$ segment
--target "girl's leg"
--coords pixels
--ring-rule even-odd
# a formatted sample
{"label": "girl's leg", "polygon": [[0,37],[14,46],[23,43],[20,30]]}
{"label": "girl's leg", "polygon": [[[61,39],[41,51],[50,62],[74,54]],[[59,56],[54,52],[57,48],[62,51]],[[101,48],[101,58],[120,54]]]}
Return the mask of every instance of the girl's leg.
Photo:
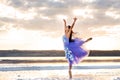
{"label": "girl's leg", "polygon": [[72,74],[71,70],[72,68],[72,64],[69,64],[69,78],[72,79]]}

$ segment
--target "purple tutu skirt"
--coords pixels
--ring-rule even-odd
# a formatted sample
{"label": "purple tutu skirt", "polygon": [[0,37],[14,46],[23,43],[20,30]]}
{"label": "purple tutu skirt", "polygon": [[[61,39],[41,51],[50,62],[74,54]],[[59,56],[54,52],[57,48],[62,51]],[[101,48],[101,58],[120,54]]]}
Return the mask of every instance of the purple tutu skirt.
{"label": "purple tutu skirt", "polygon": [[81,58],[83,58],[88,55],[88,52],[82,48],[82,44],[83,45],[85,41],[82,40],[78,38],[75,38],[73,42],[69,42],[69,39],[65,36],[63,36],[64,49],[66,58],[67,58],[69,63],[72,64],[77,63],[83,59]]}

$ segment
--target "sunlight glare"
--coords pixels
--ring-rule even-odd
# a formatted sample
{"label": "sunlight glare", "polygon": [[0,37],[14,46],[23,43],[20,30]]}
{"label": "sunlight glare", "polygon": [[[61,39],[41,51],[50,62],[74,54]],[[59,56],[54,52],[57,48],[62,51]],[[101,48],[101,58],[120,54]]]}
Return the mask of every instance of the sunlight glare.
{"label": "sunlight glare", "polygon": [[18,30],[14,28],[13,28],[9,30],[7,37],[8,41],[10,41],[12,43],[19,43],[17,42],[22,43],[24,39],[24,34],[22,30]]}
{"label": "sunlight glare", "polygon": [[[36,40],[37,39],[35,39],[31,41],[35,43],[32,43],[30,48],[32,48],[34,50],[49,50],[47,49],[52,50],[62,50],[63,49],[62,40],[61,42],[61,37],[59,38],[55,38],[55,39],[51,37],[47,36],[39,36],[40,38]],[[58,43],[59,43],[59,44],[58,45]],[[32,47],[33,46],[35,47]]]}
{"label": "sunlight glare", "polygon": [[113,50],[115,46],[114,42],[116,41],[112,38],[108,37],[94,37],[92,41],[88,42],[86,45],[87,49],[94,50]]}

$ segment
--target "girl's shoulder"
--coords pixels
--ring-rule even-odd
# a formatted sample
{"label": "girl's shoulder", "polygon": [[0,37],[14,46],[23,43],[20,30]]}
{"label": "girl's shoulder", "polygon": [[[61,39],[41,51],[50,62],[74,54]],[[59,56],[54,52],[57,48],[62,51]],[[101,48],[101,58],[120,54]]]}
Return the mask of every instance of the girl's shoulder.
{"label": "girl's shoulder", "polygon": [[63,40],[68,41],[70,40],[65,36],[67,35],[63,35],[62,39],[63,37]]}
{"label": "girl's shoulder", "polygon": [[64,38],[67,38],[66,35],[61,36]]}

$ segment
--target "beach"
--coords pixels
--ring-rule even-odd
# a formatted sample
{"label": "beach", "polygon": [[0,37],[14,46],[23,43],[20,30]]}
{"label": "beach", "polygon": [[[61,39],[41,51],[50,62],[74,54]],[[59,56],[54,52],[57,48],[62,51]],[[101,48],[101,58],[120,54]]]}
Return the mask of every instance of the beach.
{"label": "beach", "polygon": [[[8,57],[10,58],[5,57],[1,57],[0,60],[1,64],[0,65],[0,80],[69,80],[68,69],[68,64],[65,58],[63,57]],[[73,78],[72,80],[120,80],[120,66],[119,62],[120,58],[118,57],[86,57],[83,61],[78,64],[76,64],[74,65],[72,70]]]}
{"label": "beach", "polygon": [[[0,80],[69,80],[67,70],[41,70],[43,71],[39,70],[35,71],[36,70],[32,70],[30,71],[14,71],[0,72]],[[111,70],[107,69],[102,69],[98,70],[94,69],[90,70],[89,69],[85,70],[74,70],[76,69],[72,70],[73,72],[73,80],[119,80],[120,76],[120,70],[116,69],[109,69]]]}

